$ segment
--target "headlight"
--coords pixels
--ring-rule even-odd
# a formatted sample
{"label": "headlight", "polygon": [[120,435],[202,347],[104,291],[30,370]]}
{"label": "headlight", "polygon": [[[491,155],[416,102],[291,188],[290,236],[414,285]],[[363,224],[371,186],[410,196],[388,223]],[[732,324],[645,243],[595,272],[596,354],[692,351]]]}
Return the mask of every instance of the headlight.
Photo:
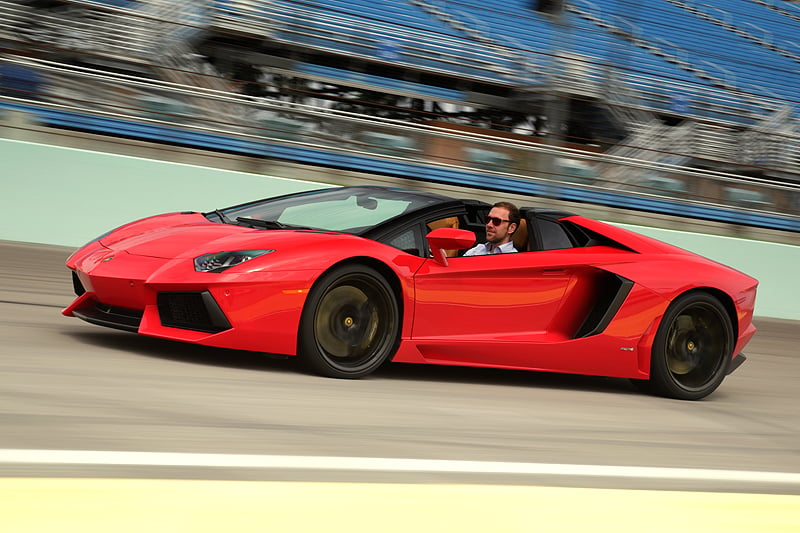
{"label": "headlight", "polygon": [[276,251],[272,249],[267,250],[256,250],[238,251],[222,252],[203,255],[194,259],[194,267],[197,272],[219,273],[229,268],[240,264],[255,258]]}

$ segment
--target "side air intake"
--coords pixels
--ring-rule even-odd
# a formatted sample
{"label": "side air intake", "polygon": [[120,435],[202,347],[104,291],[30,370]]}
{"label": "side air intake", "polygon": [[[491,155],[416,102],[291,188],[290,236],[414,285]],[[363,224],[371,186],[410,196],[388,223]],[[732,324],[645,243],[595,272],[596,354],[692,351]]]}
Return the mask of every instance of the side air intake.
{"label": "side air intake", "polygon": [[621,306],[634,285],[633,281],[627,279],[617,275],[608,273],[608,277],[601,283],[602,290],[598,295],[592,308],[581,326],[575,335],[575,338],[586,337],[602,333],[611,321]]}

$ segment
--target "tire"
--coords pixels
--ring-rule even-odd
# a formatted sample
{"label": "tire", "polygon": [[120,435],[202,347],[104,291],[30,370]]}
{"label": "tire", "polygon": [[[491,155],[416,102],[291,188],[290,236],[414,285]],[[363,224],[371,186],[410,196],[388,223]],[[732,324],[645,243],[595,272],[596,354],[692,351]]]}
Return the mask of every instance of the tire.
{"label": "tire", "polygon": [[298,345],[298,355],[303,365],[312,372],[331,377],[356,379],[369,375],[393,356],[398,347],[400,326],[399,307],[394,293],[388,282],[375,269],[362,265],[345,265],[329,271],[312,287],[301,317]]}
{"label": "tire", "polygon": [[652,393],[683,400],[699,400],[709,395],[720,385],[727,374],[731,359],[734,342],[733,326],[726,310],[716,297],[704,292],[692,292],[678,297],[669,307],[662,320],[656,335],[651,356],[651,374],[646,386]]}

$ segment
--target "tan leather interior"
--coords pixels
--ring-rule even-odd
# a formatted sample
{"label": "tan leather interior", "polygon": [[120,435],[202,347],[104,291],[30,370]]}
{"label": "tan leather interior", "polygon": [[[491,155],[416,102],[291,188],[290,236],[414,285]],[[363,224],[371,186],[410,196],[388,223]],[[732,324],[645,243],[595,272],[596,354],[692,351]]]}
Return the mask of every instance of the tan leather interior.
{"label": "tan leather interior", "polygon": [[[427,224],[430,230],[442,228],[459,228],[460,223],[458,217],[449,217],[441,219],[432,221]],[[449,257],[454,257],[458,255],[458,250],[445,250],[445,254]]]}
{"label": "tan leather interior", "polygon": [[513,234],[512,239],[517,250],[521,252],[530,251],[530,245],[527,225],[527,221],[525,219],[521,219],[519,225],[517,229]]}

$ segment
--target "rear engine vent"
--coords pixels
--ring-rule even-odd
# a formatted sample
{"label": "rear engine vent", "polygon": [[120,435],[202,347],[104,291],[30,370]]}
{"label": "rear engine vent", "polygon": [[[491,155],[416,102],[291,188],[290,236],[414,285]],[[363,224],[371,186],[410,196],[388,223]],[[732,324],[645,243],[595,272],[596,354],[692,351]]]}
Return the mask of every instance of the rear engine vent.
{"label": "rear engine vent", "polygon": [[211,294],[207,291],[201,292],[159,292],[157,302],[161,323],[165,326],[211,333],[217,333],[231,328],[230,324]]}

